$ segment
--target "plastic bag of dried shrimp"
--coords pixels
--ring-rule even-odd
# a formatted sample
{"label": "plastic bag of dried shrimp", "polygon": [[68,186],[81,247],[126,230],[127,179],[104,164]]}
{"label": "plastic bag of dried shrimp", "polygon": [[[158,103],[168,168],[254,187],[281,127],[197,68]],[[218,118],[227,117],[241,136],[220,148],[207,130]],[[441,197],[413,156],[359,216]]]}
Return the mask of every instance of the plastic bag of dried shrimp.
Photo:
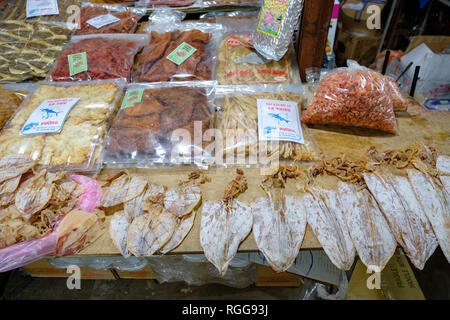
{"label": "plastic bag of dried shrimp", "polygon": [[318,160],[318,154],[314,141],[307,128],[300,123],[299,116],[301,108],[302,94],[288,86],[283,87],[275,85],[260,85],[258,86],[218,86],[216,93],[216,104],[218,108],[216,119],[215,156],[216,164],[248,166],[269,164],[280,160],[313,161]]}
{"label": "plastic bag of dried shrimp", "polygon": [[302,122],[309,124],[328,124],[361,127],[378,130],[394,134],[397,134],[397,125],[393,105],[391,86],[386,77],[376,72],[358,65],[350,62],[348,68],[339,68],[328,74],[321,80],[311,103],[301,118]]}

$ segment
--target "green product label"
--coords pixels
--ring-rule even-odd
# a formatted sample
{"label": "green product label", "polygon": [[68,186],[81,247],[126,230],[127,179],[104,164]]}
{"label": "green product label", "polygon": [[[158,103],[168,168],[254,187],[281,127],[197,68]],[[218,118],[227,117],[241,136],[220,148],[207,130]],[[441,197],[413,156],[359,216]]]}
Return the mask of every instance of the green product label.
{"label": "green product label", "polygon": [[136,103],[138,103],[142,101],[143,91],[143,89],[139,89],[135,90],[127,91],[124,97],[122,102],[121,109],[131,107]]}
{"label": "green product label", "polygon": [[278,37],[281,26],[287,7],[289,3],[289,0],[266,0],[263,9],[258,25],[257,29],[258,31],[269,35],[274,37]]}
{"label": "green product label", "polygon": [[68,60],[70,73],[70,77],[81,72],[88,71],[86,52],[82,52],[80,53],[79,53],[68,55]]}
{"label": "green product label", "polygon": [[167,60],[168,59],[178,65],[179,65],[188,59],[197,49],[188,44],[184,42],[181,44],[173,51],[167,56]]}

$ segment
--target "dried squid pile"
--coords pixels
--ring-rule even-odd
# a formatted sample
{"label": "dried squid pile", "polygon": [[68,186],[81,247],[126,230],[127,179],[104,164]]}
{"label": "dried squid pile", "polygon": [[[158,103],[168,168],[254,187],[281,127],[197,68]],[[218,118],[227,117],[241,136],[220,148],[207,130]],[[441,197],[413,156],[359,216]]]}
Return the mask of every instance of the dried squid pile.
{"label": "dried squid pile", "polygon": [[134,256],[139,257],[150,256],[156,254],[164,254],[176,248],[183,240],[192,228],[197,209],[201,202],[201,191],[198,185],[208,182],[209,178],[198,172],[194,172],[189,175],[189,179],[168,190],[165,186],[153,184],[145,178],[125,171],[101,181],[104,190],[102,204],[105,208],[123,205],[123,210],[115,212],[110,223],[110,235],[115,245],[124,257]]}

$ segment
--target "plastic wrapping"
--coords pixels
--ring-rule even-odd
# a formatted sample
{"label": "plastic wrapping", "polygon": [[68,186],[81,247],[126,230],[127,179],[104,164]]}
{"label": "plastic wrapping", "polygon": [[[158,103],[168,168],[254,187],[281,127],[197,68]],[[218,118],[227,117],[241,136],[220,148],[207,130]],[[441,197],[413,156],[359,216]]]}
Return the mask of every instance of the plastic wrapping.
{"label": "plastic wrapping", "polygon": [[[105,155],[104,162],[110,165],[141,167],[149,167],[157,165],[167,165],[185,163],[194,163],[201,166],[211,160],[212,143],[203,138],[205,131],[212,127],[214,108],[213,104],[214,94],[214,81],[198,82],[139,84],[129,86],[121,108],[109,132]],[[140,98],[140,102],[129,104],[128,100],[133,102],[136,98]]]}
{"label": "plastic wrapping", "polygon": [[201,0],[202,6],[207,7],[212,7],[233,6],[237,7],[235,6],[241,7],[239,6],[246,7],[259,7],[260,5],[260,0]]}
{"label": "plastic wrapping", "polygon": [[[57,242],[61,240],[58,233],[59,227],[64,221],[66,213],[71,211],[75,205],[78,207],[87,207],[86,203],[98,202],[98,195],[93,194],[89,191],[90,187],[84,188],[65,178],[65,174],[49,174],[44,172],[44,174],[38,173],[34,177],[30,177],[18,186],[17,193],[24,194],[24,189],[29,185],[28,181],[33,182],[42,178],[56,190],[51,194],[51,198],[39,212],[33,214],[38,216],[33,222],[27,221],[24,213],[19,211],[15,206],[20,207],[20,203],[9,204],[9,207],[0,211],[0,246],[3,247],[0,251],[0,272],[5,272],[25,265],[38,260],[44,257],[55,253],[57,246]],[[43,194],[42,184],[40,189],[28,189],[29,197],[33,194]],[[76,239],[80,245],[79,250],[85,243],[85,233]],[[8,238],[12,239],[18,243],[12,244],[8,242]],[[88,185],[97,182],[87,177],[83,178],[87,180],[92,180]],[[79,226],[71,225],[77,229],[84,229]],[[37,229],[38,233],[32,232],[32,228]],[[36,201],[40,200],[39,196],[35,196]],[[81,195],[80,201],[77,199]],[[20,202],[24,197],[20,197]]]}
{"label": "plastic wrapping", "polygon": [[406,98],[403,95],[394,79],[390,77],[386,76],[387,81],[389,86],[391,90],[391,94],[393,106],[394,111],[398,112],[402,112],[407,111],[408,106],[408,102]]}
{"label": "plastic wrapping", "polygon": [[[74,36],[69,44],[62,53],[56,63],[55,69],[51,72],[50,76],[52,81],[76,81],[114,79],[123,79],[130,81],[135,56],[142,47],[147,43],[148,39],[147,35],[110,34],[99,35]],[[84,53],[86,59],[85,68],[76,69],[76,62],[72,63],[75,70],[71,71],[71,64],[69,60],[69,55],[80,54],[75,57],[81,60]]]}
{"label": "plastic wrapping", "polygon": [[5,82],[19,82],[29,79],[40,78],[44,78],[53,65],[55,60],[59,55],[68,41],[72,32],[71,29],[63,26],[42,22],[6,21],[0,22],[0,60],[2,61],[0,65],[0,81]]}
{"label": "plastic wrapping", "polygon": [[144,259],[140,260],[138,258],[134,257],[125,258],[120,256],[97,256],[95,257],[73,257],[51,258],[46,259],[55,267],[58,268],[68,269],[67,268],[72,265],[76,265],[80,267],[84,267],[98,270],[102,270],[114,268],[123,271],[138,271],[143,269],[147,264],[147,260]]}
{"label": "plastic wrapping", "polygon": [[7,89],[0,88],[0,129],[4,128],[3,127],[15,112],[25,98],[28,92],[19,90],[15,90]]}
{"label": "plastic wrapping", "polygon": [[391,92],[391,88],[387,79],[382,75],[367,68],[351,65],[347,68],[340,68],[326,75],[321,81],[315,93],[313,100],[301,118],[304,123],[311,124],[329,124],[361,127],[383,131],[393,134],[397,134],[397,125],[392,102]]}
{"label": "plastic wrapping", "polygon": [[145,47],[139,59],[135,77],[137,81],[142,82],[189,81],[194,80],[212,80],[214,76],[214,69],[218,42],[220,42],[223,29],[221,25],[202,23],[181,23],[180,16],[176,13],[168,12],[166,20],[159,19],[160,13],[157,11],[150,19],[151,23],[146,30],[150,33],[150,41],[149,45]]}
{"label": "plastic wrapping", "polygon": [[[134,33],[137,27],[138,22],[145,13],[145,10],[121,6],[105,5],[99,5],[84,3],[81,12],[81,26],[75,33],[75,35],[97,34],[124,33]],[[88,23],[89,20],[100,16],[111,14],[112,15],[120,20],[97,28]]]}
{"label": "plastic wrapping", "polygon": [[[101,167],[101,158],[103,147],[103,141],[111,118],[114,114],[122,91],[121,87],[123,83],[90,82],[81,84],[63,83],[41,84],[34,93],[27,98],[14,116],[3,129],[0,135],[0,157],[11,155],[21,155],[36,160],[38,165],[53,170],[98,171]],[[48,99],[79,98],[66,117],[60,133],[20,134],[25,124],[33,112]],[[41,109],[41,116],[44,121],[53,117],[60,111]]]}
{"label": "plastic wrapping", "polygon": [[59,14],[51,15],[46,15],[34,17],[27,18],[26,13],[27,0],[11,0],[1,17],[0,20],[19,20],[36,21],[61,22],[65,23],[69,21],[74,13],[76,11],[72,8],[76,7],[80,8],[82,1],[80,0],[58,0],[58,8]]}
{"label": "plastic wrapping", "polygon": [[176,7],[177,9],[190,7],[200,1],[201,0],[140,0],[135,3],[136,8],[137,7],[153,8],[164,7]]}
{"label": "plastic wrapping", "polygon": [[[319,159],[316,145],[306,126],[301,125],[302,135],[303,133],[304,144],[287,141],[282,141],[274,143],[268,141],[266,150],[260,145],[258,137],[258,112],[257,99],[263,99],[289,101],[297,103],[298,110],[300,115],[302,96],[299,92],[294,92],[284,91],[278,86],[243,86],[217,87],[217,105],[219,109],[216,118],[216,127],[221,133],[223,141],[221,146],[216,140],[216,162],[222,153],[225,158],[230,154],[232,155],[237,154],[238,160],[242,152],[247,158],[252,151],[267,152],[266,157],[270,160],[282,160],[315,161]],[[245,158],[245,164],[251,164],[249,159]],[[297,90],[302,87],[296,87]]]}
{"label": "plastic wrapping", "polygon": [[190,285],[199,286],[214,283],[236,288],[245,288],[255,283],[257,274],[257,265],[242,261],[236,258],[231,261],[227,273],[222,277],[217,269],[203,255],[200,254],[196,255],[177,255],[157,257],[152,257],[146,258],[159,283],[170,282],[179,282],[183,281]]}
{"label": "plastic wrapping", "polygon": [[266,58],[278,61],[285,55],[291,43],[295,29],[298,26],[303,6],[303,0],[280,1],[276,0],[265,0],[264,4],[259,13],[258,22],[256,29],[253,33],[254,46],[257,51]]}

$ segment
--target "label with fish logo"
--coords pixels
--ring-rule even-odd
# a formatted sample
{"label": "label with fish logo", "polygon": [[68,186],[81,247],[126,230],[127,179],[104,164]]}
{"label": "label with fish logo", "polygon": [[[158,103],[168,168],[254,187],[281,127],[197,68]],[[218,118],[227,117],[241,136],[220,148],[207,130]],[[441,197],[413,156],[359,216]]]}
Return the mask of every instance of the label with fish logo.
{"label": "label with fish logo", "polygon": [[167,56],[167,60],[168,59],[178,65],[182,64],[185,61],[194,53],[197,49],[188,44],[184,42],[181,44]]}
{"label": "label with fish logo", "polygon": [[48,15],[55,15],[59,14],[59,12],[57,0],[27,0],[26,7],[26,16],[27,18],[32,17]]}
{"label": "label with fish logo", "polygon": [[126,108],[131,107],[136,103],[138,103],[142,101],[143,91],[143,89],[139,89],[135,90],[131,90],[127,91],[124,97],[122,102],[121,109],[125,109]]}
{"label": "label with fish logo", "polygon": [[289,3],[289,0],[266,0],[258,23],[257,29],[258,31],[269,35],[274,37],[278,37],[281,26],[287,7]]}
{"label": "label with fish logo", "polygon": [[60,132],[68,114],[74,105],[78,102],[80,98],[60,98],[58,99],[52,99],[46,100],[42,103],[33,111],[20,132],[21,135],[25,135],[45,133],[58,133]]}
{"label": "label with fish logo", "polygon": [[262,99],[257,99],[258,115],[258,132],[259,140],[268,141],[289,141],[304,144],[304,140],[300,123],[298,107],[297,103],[292,101],[285,101]]}
{"label": "label with fish logo", "polygon": [[70,76],[72,76],[81,72],[84,72],[88,70],[86,52],[80,52],[82,53],[77,53],[68,55],[68,60]]}

